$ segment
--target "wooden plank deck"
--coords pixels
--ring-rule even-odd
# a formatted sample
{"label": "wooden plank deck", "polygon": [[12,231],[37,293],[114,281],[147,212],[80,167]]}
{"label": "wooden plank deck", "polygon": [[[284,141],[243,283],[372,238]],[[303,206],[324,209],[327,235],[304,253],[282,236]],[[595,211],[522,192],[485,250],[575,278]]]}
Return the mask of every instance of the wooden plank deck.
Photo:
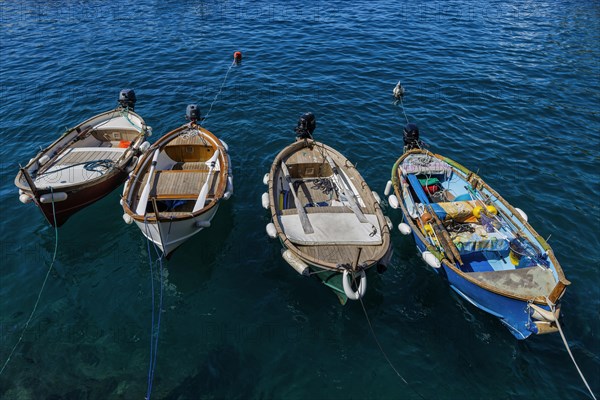
{"label": "wooden plank deck", "polygon": [[[169,199],[195,200],[197,197],[208,176],[208,171],[202,170],[167,170],[163,171],[156,171],[154,175],[152,187],[150,194],[151,197],[155,197],[160,200]],[[209,190],[209,196],[214,195],[214,190],[217,186],[218,172],[214,172]],[[147,178],[145,176],[144,180],[140,186],[140,190],[143,190]]]}
{"label": "wooden plank deck", "polygon": [[98,147],[98,150],[77,151],[69,150],[66,154],[56,161],[56,165],[70,165],[84,163],[94,161],[103,160],[107,160],[116,161],[123,155],[124,151],[104,150]]}

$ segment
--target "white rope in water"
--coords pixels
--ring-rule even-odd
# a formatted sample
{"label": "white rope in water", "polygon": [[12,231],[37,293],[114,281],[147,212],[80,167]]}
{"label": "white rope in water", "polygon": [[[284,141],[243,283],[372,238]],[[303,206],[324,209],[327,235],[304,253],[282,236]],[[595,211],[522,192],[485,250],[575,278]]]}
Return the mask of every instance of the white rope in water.
{"label": "white rope in water", "polygon": [[[151,298],[152,304],[152,315],[150,341],[150,351],[148,375],[146,400],[150,400],[151,396],[155,370],[156,366],[159,336],[160,332],[161,316],[163,306],[164,276],[163,265],[164,253],[161,254],[155,242],[150,240],[150,234],[146,219],[144,222],[146,230],[147,246],[150,268],[151,288],[152,294]],[[159,264],[158,272],[160,276],[160,291],[158,312],[155,310],[154,281],[154,270],[152,265],[155,261]],[[151,241],[158,258],[153,262],[152,258],[150,246]],[[164,242],[167,242],[170,234],[172,221],[169,224],[169,230]],[[160,237],[160,231],[158,225],[159,222],[157,217],[157,228]],[[155,314],[157,322],[155,324]]]}
{"label": "white rope in water", "polygon": [[221,85],[219,90],[215,96],[212,102],[206,115],[202,120],[200,125],[204,125],[204,122],[207,120],[214,105],[222,91],[225,84],[230,71],[234,65],[236,65],[235,59],[230,65],[226,73],[223,81]]}
{"label": "white rope in water", "polygon": [[[52,260],[49,266],[42,285],[33,308],[16,344],[12,349],[8,357],[0,370],[0,374],[1,376],[10,361],[13,355],[17,348],[20,344],[27,329],[36,311],[40,301],[43,292],[46,285],[47,281],[56,259],[58,247],[58,229],[56,221],[56,215],[55,210],[54,201],[52,201],[52,207],[54,224],[55,232],[55,246],[53,255]],[[53,196],[53,191],[51,186],[51,193]]]}
{"label": "white rope in water", "polygon": [[[391,361],[384,350],[382,346],[377,338],[373,327],[365,307],[361,297],[358,298],[361,304],[362,309],[366,318],[371,333],[380,351],[392,369],[401,380],[415,392],[421,399],[425,399],[425,397],[410,385],[406,379],[400,374]],[[353,275],[353,279],[355,279],[354,274]]]}
{"label": "white rope in water", "polygon": [[406,114],[405,109],[403,104],[403,100],[401,96],[400,98],[400,102],[403,113],[407,123],[408,125],[409,121],[409,120]]}
{"label": "white rope in water", "polygon": [[581,378],[589,392],[591,396],[594,400],[597,400],[588,383],[578,365],[571,351],[559,321],[558,317],[555,312],[555,306],[547,297],[546,299],[547,303],[551,309],[553,315],[554,315],[559,332],[564,344],[566,349],[576,368]]}

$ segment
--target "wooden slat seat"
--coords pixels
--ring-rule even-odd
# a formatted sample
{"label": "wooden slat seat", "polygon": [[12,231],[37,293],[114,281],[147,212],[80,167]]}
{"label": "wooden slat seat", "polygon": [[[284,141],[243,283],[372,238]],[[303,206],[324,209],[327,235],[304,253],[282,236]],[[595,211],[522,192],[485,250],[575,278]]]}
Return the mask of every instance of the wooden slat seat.
{"label": "wooden slat seat", "polygon": [[[174,200],[178,199],[185,200],[196,200],[208,176],[208,171],[200,170],[166,170],[155,172],[154,179],[150,195],[160,200]],[[214,192],[216,181],[218,174],[213,174],[213,180],[210,185],[209,193],[209,197],[214,196]]]}

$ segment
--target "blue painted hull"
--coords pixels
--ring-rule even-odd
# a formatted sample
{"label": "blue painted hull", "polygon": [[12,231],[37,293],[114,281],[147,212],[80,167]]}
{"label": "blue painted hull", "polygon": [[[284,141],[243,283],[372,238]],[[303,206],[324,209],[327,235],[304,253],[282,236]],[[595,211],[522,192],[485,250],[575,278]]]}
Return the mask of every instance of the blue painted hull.
{"label": "blue painted hull", "polygon": [[[550,248],[522,216],[516,216],[517,211],[473,173],[451,160],[425,151],[417,150],[405,154],[396,163],[392,171],[392,180],[397,198],[393,203],[397,201],[414,239],[417,247],[427,264],[446,280],[454,291],[474,306],[498,318],[518,340],[525,339],[533,334],[551,333],[557,331],[556,322],[560,308],[559,300],[568,284]],[[493,221],[491,215],[501,214]],[[443,195],[438,197],[431,195],[438,192]],[[523,242],[525,247],[518,247]]]}
{"label": "blue painted hull", "polygon": [[[500,320],[518,340],[526,339],[532,334],[537,334],[538,330],[536,325],[532,319],[530,310],[527,302],[522,301],[502,296],[484,289],[466,280],[453,269],[443,263],[439,269],[433,268],[435,272],[443,276],[448,282],[451,288],[467,301],[478,308],[500,319]],[[416,234],[412,234],[418,249],[421,253],[426,250],[426,245]],[[550,310],[548,306],[544,306],[545,310]]]}

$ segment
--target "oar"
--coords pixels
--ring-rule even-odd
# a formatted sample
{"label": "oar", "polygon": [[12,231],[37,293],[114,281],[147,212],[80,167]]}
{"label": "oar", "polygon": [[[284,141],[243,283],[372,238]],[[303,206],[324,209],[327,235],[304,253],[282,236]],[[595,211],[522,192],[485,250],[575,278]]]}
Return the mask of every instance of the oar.
{"label": "oar", "polygon": [[300,201],[294,189],[288,169],[285,162],[281,161],[281,168],[285,178],[290,188],[290,192],[292,193],[297,211],[304,231],[307,234],[311,234],[315,232],[309,220],[305,210]]}
{"label": "oar", "polygon": [[[334,174],[342,184],[338,186],[344,196],[349,201],[350,207],[361,223],[369,223],[365,216],[359,207],[358,202],[353,192],[349,183],[346,179],[343,173],[344,172],[340,173],[335,163],[327,153],[326,158]],[[349,193],[348,194],[344,188],[345,185],[348,189]]]}
{"label": "oar", "polygon": [[137,205],[136,212],[137,215],[145,215],[149,195],[151,187],[151,183],[154,174],[158,156],[160,152],[160,149],[156,149],[154,153],[151,166],[146,184],[143,190]]}
{"label": "oar", "polygon": [[192,212],[195,212],[203,208],[208,194],[209,188],[209,184],[212,179],[213,174],[219,154],[219,149],[217,148],[215,152],[211,158],[205,164],[209,165],[209,170],[206,181],[202,187]]}

